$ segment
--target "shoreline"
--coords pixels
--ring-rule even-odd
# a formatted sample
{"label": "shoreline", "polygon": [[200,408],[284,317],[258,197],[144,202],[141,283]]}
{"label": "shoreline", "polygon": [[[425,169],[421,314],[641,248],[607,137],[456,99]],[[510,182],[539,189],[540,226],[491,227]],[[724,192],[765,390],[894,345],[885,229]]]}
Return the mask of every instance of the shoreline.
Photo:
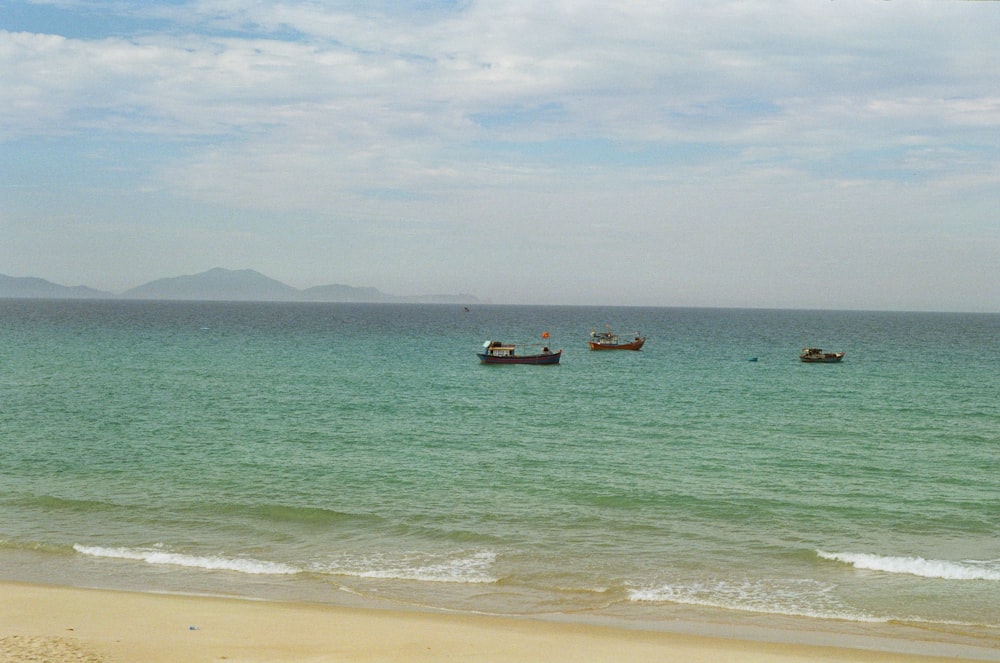
{"label": "shoreline", "polygon": [[[420,661],[465,660],[505,663],[539,660],[596,663],[627,660],[729,661],[751,663],[825,661],[905,663],[1000,660],[1000,649],[956,646],[941,642],[894,641],[878,637],[826,636],[823,645],[753,638],[750,630],[705,634],[569,621],[373,608],[236,598],[67,587],[0,580],[0,663],[29,660],[74,663],[241,661],[315,662],[332,661]],[[897,650],[904,646],[909,649],[926,647],[928,654]]]}

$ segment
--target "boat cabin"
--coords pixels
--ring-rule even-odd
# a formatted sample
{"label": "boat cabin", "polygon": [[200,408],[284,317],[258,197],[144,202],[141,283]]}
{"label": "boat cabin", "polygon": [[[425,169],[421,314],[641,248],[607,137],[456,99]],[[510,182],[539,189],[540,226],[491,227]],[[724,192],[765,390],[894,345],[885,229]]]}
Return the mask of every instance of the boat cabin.
{"label": "boat cabin", "polygon": [[489,356],[498,357],[513,357],[515,354],[515,346],[511,344],[506,344],[499,341],[491,341],[484,343],[486,350],[485,354]]}

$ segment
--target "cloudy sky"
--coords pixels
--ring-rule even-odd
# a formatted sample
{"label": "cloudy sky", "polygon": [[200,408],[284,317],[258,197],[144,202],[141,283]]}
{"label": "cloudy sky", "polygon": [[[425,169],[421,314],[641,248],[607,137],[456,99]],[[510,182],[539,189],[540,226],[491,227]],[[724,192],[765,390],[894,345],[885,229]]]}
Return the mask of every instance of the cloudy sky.
{"label": "cloudy sky", "polygon": [[658,1],[520,0],[0,0],[0,273],[121,291],[154,279],[222,268],[252,268],[298,288],[342,282],[395,294],[470,293],[495,303],[1000,311],[1000,2],[842,0]]}

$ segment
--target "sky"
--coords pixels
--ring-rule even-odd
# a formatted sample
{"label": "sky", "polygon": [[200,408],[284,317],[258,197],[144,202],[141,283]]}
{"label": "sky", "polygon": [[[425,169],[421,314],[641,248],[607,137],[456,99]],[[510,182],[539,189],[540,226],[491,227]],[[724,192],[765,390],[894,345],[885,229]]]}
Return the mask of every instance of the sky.
{"label": "sky", "polygon": [[478,0],[0,0],[0,273],[120,292],[156,279],[214,269],[254,269],[297,288],[338,283],[403,295],[468,293],[495,304],[678,306],[999,312],[1000,297],[1000,2],[813,0],[700,1]]}

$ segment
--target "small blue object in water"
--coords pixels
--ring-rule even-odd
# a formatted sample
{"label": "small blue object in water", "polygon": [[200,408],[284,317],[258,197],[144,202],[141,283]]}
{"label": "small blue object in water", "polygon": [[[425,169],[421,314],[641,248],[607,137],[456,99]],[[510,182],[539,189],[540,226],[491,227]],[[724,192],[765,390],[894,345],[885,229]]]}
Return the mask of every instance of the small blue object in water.
{"label": "small blue object in water", "polygon": [[750,362],[757,362],[758,360],[758,358],[756,357],[752,357],[747,360]]}

